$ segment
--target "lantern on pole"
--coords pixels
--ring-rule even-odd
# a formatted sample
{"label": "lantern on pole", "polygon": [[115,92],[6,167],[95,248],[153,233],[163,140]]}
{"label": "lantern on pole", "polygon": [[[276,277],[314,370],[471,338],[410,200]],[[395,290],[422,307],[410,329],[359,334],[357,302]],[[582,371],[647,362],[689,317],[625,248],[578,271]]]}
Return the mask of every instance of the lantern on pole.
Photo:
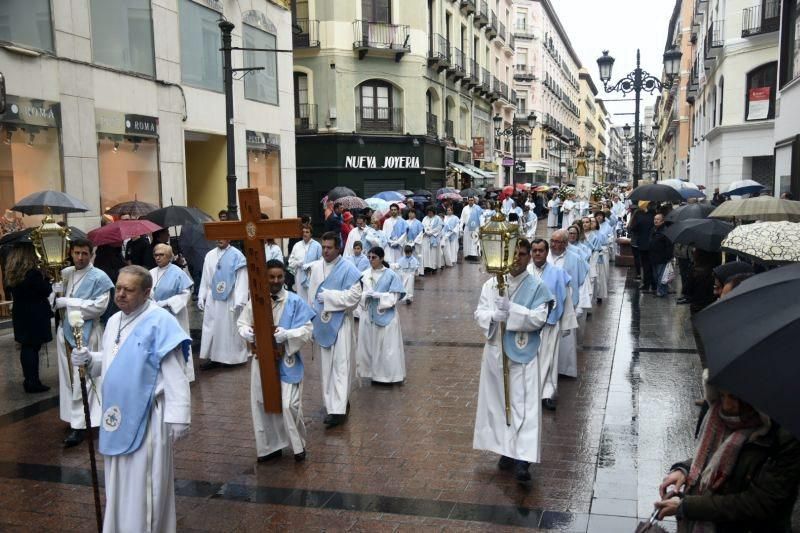
{"label": "lantern on pole", "polygon": [[53,279],[60,281],[60,275],[61,269],[65,266],[68,255],[68,247],[70,231],[68,227],[63,227],[55,222],[51,214],[47,214],[42,221],[41,225],[31,232],[31,239],[40,262],[52,275]]}

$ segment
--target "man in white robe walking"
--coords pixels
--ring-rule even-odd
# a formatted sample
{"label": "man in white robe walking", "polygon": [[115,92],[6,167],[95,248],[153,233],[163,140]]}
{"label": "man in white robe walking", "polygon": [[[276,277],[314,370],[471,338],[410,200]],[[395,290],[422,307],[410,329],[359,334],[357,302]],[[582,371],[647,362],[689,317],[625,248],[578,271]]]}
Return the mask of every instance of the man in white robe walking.
{"label": "man in white robe walking", "polygon": [[474,197],[470,197],[467,204],[462,210],[460,219],[461,225],[461,233],[463,236],[463,255],[465,260],[473,261],[477,261],[479,254],[479,244],[477,232],[481,224],[481,217],[482,209],[476,205]]}
{"label": "man in white robe walking", "polygon": [[102,352],[90,352],[86,347],[72,352],[72,364],[86,366],[90,375],[103,377],[102,420],[100,426],[99,451],[104,457],[104,467],[106,502],[103,531],[107,533],[124,532],[176,532],[173,443],[188,433],[191,417],[191,403],[189,383],[185,373],[185,362],[191,348],[191,340],[171,314],[149,299],[153,281],[148,271],[141,266],[128,266],[120,270],[116,286],[115,302],[121,311],[109,318],[104,336]]}
{"label": "man in white robe walking", "polygon": [[407,223],[400,215],[400,210],[398,204],[392,204],[390,208],[390,216],[384,221],[382,229],[388,240],[387,246],[385,249],[386,258],[388,263],[396,263],[403,255],[403,250],[407,240]]}
{"label": "man in white robe walking", "polygon": [[[502,455],[497,466],[502,470],[513,469],[516,481],[527,484],[531,479],[529,464],[541,459],[541,419],[539,361],[537,354],[540,341],[540,331],[546,322],[552,298],[545,285],[526,271],[531,257],[531,244],[523,238],[518,244],[515,262],[507,278],[507,294],[500,297],[496,277],[489,279],[483,285],[478,306],[475,312],[475,319],[487,338],[483,353],[473,444],[473,448],[490,451]],[[503,369],[503,351],[509,359],[510,425],[506,420]]]}
{"label": "man in white robe walking", "polygon": [[200,366],[200,370],[208,370],[223,365],[237,365],[247,362],[248,352],[245,341],[238,335],[237,320],[249,297],[249,290],[246,261],[242,252],[230,245],[230,240],[217,240],[217,247],[208,252],[205,259],[197,303],[199,310],[204,312],[202,327],[201,347],[199,357],[205,361]]}
{"label": "man in white robe walking", "polygon": [[557,230],[551,235],[550,244],[550,251],[548,255],[548,263],[561,268],[569,275],[568,300],[564,311],[568,318],[562,324],[558,360],[558,373],[572,377],[577,377],[577,334],[578,322],[575,307],[579,303],[581,286],[588,278],[588,266],[577,253],[567,249],[568,243],[568,234],[566,230]]}
{"label": "man in white robe walking", "polygon": [[351,230],[348,235],[343,254],[344,257],[349,257],[354,255],[353,248],[354,245],[357,241],[362,243],[362,251],[367,229],[367,216],[363,214],[358,214],[356,217],[356,227]]}

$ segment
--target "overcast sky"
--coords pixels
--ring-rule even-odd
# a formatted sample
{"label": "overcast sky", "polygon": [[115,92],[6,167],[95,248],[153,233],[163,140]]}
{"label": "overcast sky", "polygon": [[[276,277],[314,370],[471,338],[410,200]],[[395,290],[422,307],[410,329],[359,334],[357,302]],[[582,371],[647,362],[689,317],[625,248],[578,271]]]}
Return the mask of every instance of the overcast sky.
{"label": "overcast sky", "polygon": [[[601,85],[596,60],[606,48],[616,60],[614,67],[612,83],[635,69],[636,47],[641,48],[643,68],[653,75],[660,76],[663,64],[662,58],[670,18],[675,5],[675,0],[551,0],[584,67],[588,70],[600,91],[598,96],[606,99],[623,98],[619,93],[606,94]],[[633,113],[635,109],[633,93],[625,97],[629,102],[608,102],[607,107],[612,115],[612,122],[621,125],[627,122],[633,123],[633,115],[618,115],[614,113]],[[642,114],[646,103],[653,104],[655,97],[643,97]]]}

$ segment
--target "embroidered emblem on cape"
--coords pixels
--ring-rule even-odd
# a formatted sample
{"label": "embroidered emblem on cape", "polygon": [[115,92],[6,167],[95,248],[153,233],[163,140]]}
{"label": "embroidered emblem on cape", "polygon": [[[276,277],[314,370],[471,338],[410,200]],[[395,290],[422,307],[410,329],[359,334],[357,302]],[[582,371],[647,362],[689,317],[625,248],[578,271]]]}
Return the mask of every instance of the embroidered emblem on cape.
{"label": "embroidered emblem on cape", "polygon": [[226,283],[223,281],[219,281],[221,282],[218,282],[215,288],[215,289],[217,293],[224,293],[226,288]]}
{"label": "embroidered emblem on cape", "polygon": [[376,309],[376,313],[379,315],[383,315],[386,313],[387,309],[380,309],[379,307],[377,308]]}
{"label": "embroidered emblem on cape", "polygon": [[285,366],[291,368],[292,366],[293,368],[296,363],[296,359],[294,354],[290,355],[286,355],[284,358],[284,362]]}
{"label": "embroidered emblem on cape", "polygon": [[102,424],[103,422],[103,429],[108,432],[113,432],[120,428],[122,415],[118,406],[112,406],[107,409],[103,415]]}
{"label": "embroidered emblem on cape", "polygon": [[320,316],[320,320],[324,323],[329,323],[332,317],[332,313],[325,311]]}
{"label": "embroidered emblem on cape", "polygon": [[256,236],[256,227],[255,223],[251,222],[248,222],[245,227],[246,234],[248,238],[248,239],[253,240]]}
{"label": "embroidered emblem on cape", "polygon": [[528,342],[528,332],[517,332],[515,336],[515,342],[517,347],[521,349],[527,346]]}

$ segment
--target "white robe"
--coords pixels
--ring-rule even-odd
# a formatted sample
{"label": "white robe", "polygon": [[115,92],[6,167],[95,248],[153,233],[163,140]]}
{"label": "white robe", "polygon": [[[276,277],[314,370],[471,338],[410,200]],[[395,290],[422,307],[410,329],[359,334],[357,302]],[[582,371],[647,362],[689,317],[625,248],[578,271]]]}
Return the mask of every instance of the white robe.
{"label": "white robe", "polygon": [[536,233],[538,225],[538,218],[534,212],[529,210],[530,216],[530,220],[524,220],[524,224],[523,226],[525,235],[528,240],[531,241],[536,238]]}
{"label": "white robe", "polygon": [[426,216],[422,222],[423,226],[422,253],[422,264],[423,268],[436,270],[443,265],[442,251],[440,246],[432,246],[432,239],[435,237],[441,239],[442,225],[433,226],[434,218]]}
{"label": "white robe", "polygon": [[557,227],[558,217],[557,211],[560,204],[560,202],[556,200],[552,199],[548,201],[547,206],[549,210],[548,214],[547,225],[550,229],[551,228]]}
{"label": "white robe", "polygon": [[[130,454],[104,457],[104,471],[106,502],[103,529],[104,533],[125,532],[176,532],[173,446],[167,423],[189,424],[191,420],[191,403],[189,383],[185,373],[185,366],[181,348],[176,346],[162,361],[156,382],[155,395],[146,432],[140,447]],[[120,311],[109,319],[104,339],[102,352],[92,353],[91,372],[105,374],[114,358],[113,347],[122,314]],[[145,311],[123,330],[120,337],[120,346],[148,312]],[[155,309],[155,303],[149,302],[149,310]]]}
{"label": "white robe", "polygon": [[[302,407],[303,382],[292,384],[281,381],[281,397],[282,413],[268,413],[264,410],[262,386],[258,361],[253,357],[251,364],[251,380],[250,402],[256,445],[257,457],[263,457],[282,449],[291,447],[293,454],[299,454],[305,450],[306,440],[306,430]],[[287,330],[288,337],[284,345],[284,354],[296,354],[311,340],[313,328],[311,320],[299,328]],[[254,323],[251,301],[247,303],[237,323],[241,334],[243,326],[253,327]],[[277,325],[282,317],[286,302],[286,290],[284,289],[278,302],[273,304],[273,324]]]}
{"label": "white robe", "polygon": [[213,289],[212,284],[217,264],[225,250],[215,248],[206,254],[201,283],[198,294],[198,301],[204,302],[204,313],[202,327],[201,347],[199,357],[228,365],[240,364],[246,362],[248,357],[247,345],[239,335],[237,328],[237,319],[249,297],[249,291],[247,267],[240,268],[236,274],[234,288],[225,301],[216,300],[212,296]]}
{"label": "white robe", "polygon": [[[403,220],[403,219],[398,216],[397,218],[390,217],[385,220],[382,229],[389,242],[385,250],[385,260],[389,263],[395,263],[399,258],[403,256],[403,248],[407,242],[406,231],[396,240],[392,240],[391,236],[395,225]],[[390,245],[398,245],[395,247]]]}
{"label": "white robe", "polygon": [[562,219],[562,229],[567,229],[574,221],[576,217],[576,213],[575,212],[577,207],[575,202],[567,198],[562,205],[563,216]]}
{"label": "white robe", "polygon": [[[450,258],[454,264],[458,262],[459,240],[460,235],[461,231],[460,222],[454,226],[452,233],[455,235],[452,239],[448,240],[448,244],[450,248]],[[445,217],[445,223],[452,217],[457,220],[459,219],[454,215],[450,215]]]}
{"label": "white robe", "polygon": [[477,233],[477,229],[473,231],[469,229],[468,224],[471,212],[476,207],[467,205],[463,209],[461,213],[461,232],[463,236],[463,251],[464,257],[476,257],[480,255],[479,248],[479,241]]}
{"label": "white robe", "polygon": [[[558,354],[555,361],[554,369],[557,368],[557,373],[561,375],[566,375],[570,377],[577,377],[577,339],[578,317],[573,303],[572,288],[570,285],[568,292],[560,325],[560,337],[558,349]],[[556,266],[564,267],[566,252],[559,256],[554,256],[552,253],[548,255],[548,262]],[[553,379],[556,383],[558,379]]]}
{"label": "white robe", "polygon": [[385,310],[395,307],[395,315],[386,327],[381,327],[373,323],[371,319],[367,301],[366,292],[374,289],[377,282],[386,270],[385,267],[378,271],[371,268],[364,272],[362,279],[364,290],[361,295],[357,355],[357,377],[372,379],[370,380],[383,383],[396,383],[404,381],[406,374],[404,346],[399,314],[396,308],[399,298],[397,293],[380,293],[378,309]]}
{"label": "white robe", "polygon": [[276,244],[265,244],[265,257],[267,262],[274,259],[280,261],[285,264],[285,260],[281,248]]}
{"label": "white robe", "polygon": [[[322,293],[324,300],[324,312],[344,311],[345,315],[335,343],[329,348],[324,348],[314,342],[314,349],[320,356],[323,401],[328,414],[339,415],[346,414],[349,396],[355,379],[355,363],[356,333],[353,312],[360,302],[362,291],[361,281],[357,281],[348,290],[326,290]],[[322,284],[336,262],[344,259],[338,258],[332,263],[327,263],[322,259],[312,262],[310,270],[309,301],[316,296],[318,287]]]}
{"label": "white robe", "polygon": [[[78,367],[70,365],[71,349],[65,339],[61,325],[57,333],[57,353],[59,377],[59,412],[61,420],[70,424],[71,429],[86,429]],[[101,350],[101,342],[103,335],[103,328],[98,321],[106,310],[110,300],[110,291],[93,300],[70,297],[75,280],[79,283],[83,279],[80,275],[75,277],[75,267],[68,267],[62,271],[62,281],[68,306],[63,311],[62,324],[67,324],[69,310],[80,310],[83,320],[93,320],[87,348],[91,351]],[[87,379],[86,383],[92,428],[98,426],[101,414],[101,395],[102,377]],[[70,382],[70,368],[73,378]]]}
{"label": "white robe", "polygon": [[[558,365],[558,360],[561,332],[561,324],[564,318],[562,313],[562,318],[557,324],[552,324],[546,323],[542,329],[540,335],[540,344],[538,353],[540,374],[541,398],[554,399],[557,393]],[[538,269],[532,261],[528,267],[528,271],[540,280],[544,272]]]}
{"label": "white robe", "polygon": [[[295,276],[295,280],[294,290],[303,300],[307,301],[307,291],[301,284],[299,280],[299,272],[304,269],[305,259],[311,240],[308,244],[302,240],[294,244],[288,260],[287,270]],[[350,234],[351,236],[355,229]]]}
{"label": "white robe", "polygon": [[515,209],[516,203],[513,199],[507,198],[502,201],[501,210],[503,214],[507,215]]}
{"label": "white robe", "polygon": [[348,257],[354,255],[353,248],[355,241],[362,241],[362,249],[366,232],[366,226],[363,230],[356,226],[349,232],[346,244],[344,249],[343,256]]}
{"label": "white robe", "polygon": [[[511,425],[506,426],[505,404],[500,327],[492,319],[498,294],[496,279],[492,278],[484,283],[475,316],[476,321],[488,339],[484,346],[473,444],[473,448],[490,451],[508,457],[529,462],[539,462],[541,455],[541,419],[539,361],[538,356],[526,364],[519,364],[509,360]],[[506,326],[514,331],[538,331],[545,325],[549,306],[545,303],[532,310],[511,302],[509,316]],[[509,280],[509,294],[513,295],[524,275]]]}
{"label": "white robe", "polygon": [[[190,287],[183,291],[157,303],[161,307],[165,309],[175,316],[181,326],[187,334],[190,334],[188,307],[191,301],[192,295],[192,288]],[[153,281],[154,288],[157,286],[160,279],[165,274],[168,267],[163,268],[157,267],[150,270]],[[195,375],[192,357],[189,357],[186,366],[187,377],[190,383],[195,380]]]}

